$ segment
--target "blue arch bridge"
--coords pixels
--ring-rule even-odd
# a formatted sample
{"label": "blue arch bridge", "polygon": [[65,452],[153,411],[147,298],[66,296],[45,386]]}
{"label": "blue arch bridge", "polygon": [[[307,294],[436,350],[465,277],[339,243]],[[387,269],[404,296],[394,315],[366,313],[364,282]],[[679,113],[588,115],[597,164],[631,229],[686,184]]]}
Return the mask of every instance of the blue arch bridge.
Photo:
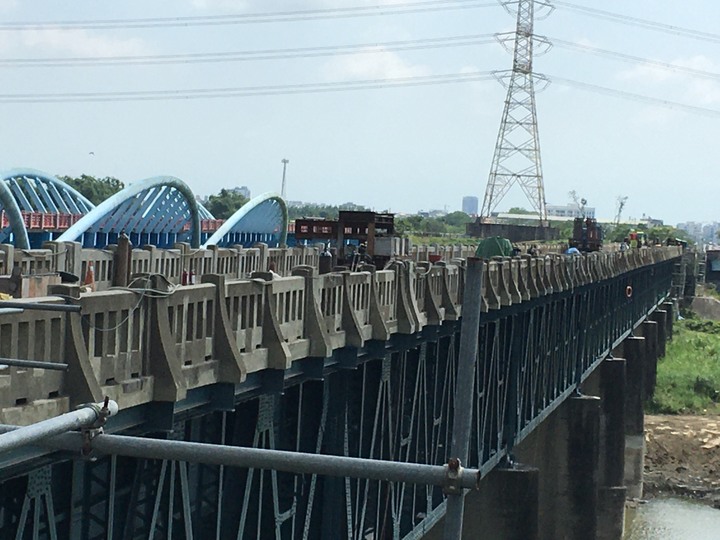
{"label": "blue arch bridge", "polygon": [[[282,201],[269,195],[226,223],[201,244],[200,210],[178,180],[163,178],[140,183],[95,208],[81,208],[77,194],[62,190],[50,178],[26,173],[8,176],[5,193],[34,192],[40,201],[73,201],[85,215],[42,249],[0,249],[0,275],[20,266],[25,272],[68,271],[79,275],[90,262],[96,267],[95,291],[87,293],[72,285],[52,285],[47,297],[0,305],[0,539],[272,538],[352,539],[445,538],[478,538],[478,527],[499,538],[620,538],[625,497],[642,489],[642,404],[653,388],[655,363],[672,331],[673,299],[682,295],[685,266],[680,247],[646,248],[625,252],[475,260],[462,246],[435,249],[430,263],[427,249],[380,269],[318,271],[320,255],[315,248],[223,247],[224,242],[237,244],[244,219],[267,224],[266,232],[286,216]],[[110,241],[120,226],[133,234],[188,234],[190,247],[131,249],[124,255],[87,246]],[[22,229],[7,197],[3,200],[17,244]],[[195,271],[197,284],[181,285],[184,267]],[[168,213],[146,212],[144,208],[166,208]],[[272,261],[280,277],[267,271]],[[190,229],[179,225],[189,215]]]}
{"label": "blue arch bridge", "polygon": [[7,243],[23,249],[40,248],[46,240],[80,241],[83,246],[100,248],[116,243],[120,233],[126,233],[134,245],[150,245],[165,248],[184,242],[197,249],[201,244],[222,246],[237,245],[249,246],[259,241],[271,245],[286,244],[288,217],[285,202],[276,193],[266,193],[253,199],[227,220],[218,220],[196,200],[190,188],[181,179],[165,176],[146,179],[131,184],[97,206],[64,182],[48,174],[32,169],[16,169],[0,174],[0,243]]}

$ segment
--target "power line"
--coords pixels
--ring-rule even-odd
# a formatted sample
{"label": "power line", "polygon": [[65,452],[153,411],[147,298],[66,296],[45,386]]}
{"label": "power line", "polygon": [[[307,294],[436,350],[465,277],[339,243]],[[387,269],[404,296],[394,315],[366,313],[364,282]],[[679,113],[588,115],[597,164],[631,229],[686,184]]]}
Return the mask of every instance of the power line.
{"label": "power line", "polygon": [[574,11],[592,17],[600,19],[643,28],[655,31],[687,37],[693,39],[714,42],[720,42],[720,34],[712,33],[668,24],[637,17],[630,16],[579,5],[563,1],[553,1],[557,7]]}
{"label": "power line", "polygon": [[204,99],[295,94],[306,94],[387,88],[422,86],[471,82],[495,79],[492,72],[470,72],[463,73],[417,76],[397,78],[319,83],[308,83],[288,85],[274,85],[176,90],[92,92],[45,93],[29,94],[0,94],[0,103],[48,103],[93,102],[144,101]]}
{"label": "power line", "polygon": [[161,64],[234,62],[316,57],[362,53],[375,53],[387,51],[400,51],[455,47],[495,43],[494,34],[478,34],[388,42],[359,44],[245,51],[150,55],[99,57],[44,58],[31,59],[27,58],[7,59],[0,59],[0,68],[53,67],[74,67],[120,65],[154,65]]}
{"label": "power line", "polygon": [[498,7],[497,3],[480,2],[479,0],[428,0],[387,5],[363,6],[270,12],[200,16],[83,20],[73,20],[37,22],[25,21],[0,23],[0,31],[77,29],[121,29],[159,28],[228,25],[289,22],[313,20],[408,14],[491,7]]}
{"label": "power line", "polygon": [[696,114],[720,117],[720,110],[697,106],[669,100],[629,92],[610,88],[565,78],[547,75],[548,79],[557,84],[568,86],[588,91],[634,101],[646,103],[672,109],[681,109]]}
{"label": "power line", "polygon": [[679,65],[617,52],[554,38],[549,38],[554,45],[562,48],[578,50],[601,56],[609,57],[628,62],[645,64],[676,72],[683,72],[698,77],[713,79],[720,79],[720,73],[710,72]]}

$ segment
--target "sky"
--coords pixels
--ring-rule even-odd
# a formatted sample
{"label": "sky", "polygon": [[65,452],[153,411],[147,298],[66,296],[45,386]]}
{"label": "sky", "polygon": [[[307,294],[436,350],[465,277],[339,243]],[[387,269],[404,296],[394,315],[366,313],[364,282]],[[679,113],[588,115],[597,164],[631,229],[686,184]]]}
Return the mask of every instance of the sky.
{"label": "sky", "polygon": [[[507,90],[494,79],[458,83],[299,93],[296,86],[510,70],[513,56],[492,40],[449,47],[394,51],[389,42],[513,32],[516,20],[498,2],[458,0],[457,8],[396,14],[397,6],[428,0],[174,0],[109,2],[32,0],[0,0],[0,67],[4,87],[0,93],[0,170],[26,166],[57,175],[115,176],[127,183],[158,175],[173,175],[185,181],[199,196],[246,184],[254,194],[280,190],[283,157],[288,159],[287,199],[332,204],[350,201],[382,211],[405,212],[434,209],[459,210],[465,194],[483,198]],[[713,0],[566,1],[556,2],[555,11],[535,24],[535,32],[557,43],[546,53],[535,58],[534,69],[550,78],[550,86],[537,93],[537,113],[547,204],[568,204],[573,190],[605,218],[615,215],[617,196],[628,196],[623,216],[639,218],[644,214],[673,224],[683,221],[720,221],[717,142],[720,131],[720,35],[713,33],[720,18],[720,2]],[[369,16],[233,24],[100,28],[7,28],[6,23],[19,23],[219,16],[386,5]],[[7,60],[148,56],[347,46],[368,45],[349,53],[247,61],[189,62],[159,65],[18,66]],[[294,88],[293,93],[189,99],[130,100],[92,101],[81,95],[73,102],[20,102],[12,96],[155,91],[179,92],[260,86]],[[672,26],[669,33],[587,16],[573,6],[588,7]],[[695,73],[578,50],[576,44],[693,69]],[[497,207],[530,206],[518,186]],[[624,92],[624,97],[579,88],[568,80]],[[658,106],[657,100],[698,107],[694,112],[678,105]],[[708,34],[680,35],[675,26]],[[628,99],[627,93],[657,99]]]}

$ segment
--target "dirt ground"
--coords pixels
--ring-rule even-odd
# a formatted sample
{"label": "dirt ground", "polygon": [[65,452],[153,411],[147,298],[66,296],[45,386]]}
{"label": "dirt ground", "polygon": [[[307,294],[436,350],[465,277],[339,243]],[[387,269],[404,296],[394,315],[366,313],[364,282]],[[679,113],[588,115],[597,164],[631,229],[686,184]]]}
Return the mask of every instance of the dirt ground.
{"label": "dirt ground", "polygon": [[646,451],[644,484],[646,497],[673,494],[694,498],[720,508],[720,416],[655,416],[647,415],[645,419],[646,437]]}

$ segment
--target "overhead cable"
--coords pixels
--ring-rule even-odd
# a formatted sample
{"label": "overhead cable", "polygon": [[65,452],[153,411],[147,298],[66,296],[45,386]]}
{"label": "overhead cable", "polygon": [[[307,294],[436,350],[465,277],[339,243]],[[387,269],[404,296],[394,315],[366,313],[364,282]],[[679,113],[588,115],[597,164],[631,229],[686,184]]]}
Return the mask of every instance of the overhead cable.
{"label": "overhead cable", "polygon": [[714,42],[720,42],[720,34],[703,31],[659,22],[598,9],[579,5],[573,3],[560,0],[555,0],[554,5],[561,9],[567,9],[592,17],[596,18],[647,29],[685,37],[693,39]]}
{"label": "overhead cable", "polygon": [[720,110],[697,106],[670,100],[643,95],[583,82],[555,76],[547,75],[548,79],[554,83],[592,92],[611,96],[633,101],[641,102],[657,106],[673,109],[679,109],[699,115],[720,117]]}
{"label": "overhead cable", "polygon": [[233,62],[305,58],[340,55],[380,53],[386,51],[402,51],[466,46],[495,43],[494,34],[477,34],[399,41],[295,48],[217,52],[151,55],[53,58],[28,58],[0,59],[0,67],[72,67],[122,65],[140,65]]}
{"label": "overhead cable", "polygon": [[319,83],[313,83],[236,87],[171,90],[94,92],[72,92],[21,94],[0,94],[0,103],[42,103],[87,102],[146,101],[205,99],[293,94],[307,94],[385,88],[420,86],[480,81],[494,79],[493,72],[469,72],[461,73],[350,81]]}
{"label": "overhead cable", "polygon": [[428,0],[385,5],[340,7],[315,9],[216,15],[117,19],[76,20],[44,21],[39,22],[23,21],[0,23],[0,31],[79,29],[126,29],[212,26],[288,22],[315,20],[408,14],[492,7],[499,6],[494,2],[482,2],[478,0]]}
{"label": "overhead cable", "polygon": [[555,38],[550,38],[554,46],[564,48],[578,50],[601,56],[605,56],[632,63],[638,63],[653,66],[672,71],[681,72],[698,77],[714,79],[720,79],[720,73],[706,71],[666,62],[640,57],[581,44],[562,40]]}

